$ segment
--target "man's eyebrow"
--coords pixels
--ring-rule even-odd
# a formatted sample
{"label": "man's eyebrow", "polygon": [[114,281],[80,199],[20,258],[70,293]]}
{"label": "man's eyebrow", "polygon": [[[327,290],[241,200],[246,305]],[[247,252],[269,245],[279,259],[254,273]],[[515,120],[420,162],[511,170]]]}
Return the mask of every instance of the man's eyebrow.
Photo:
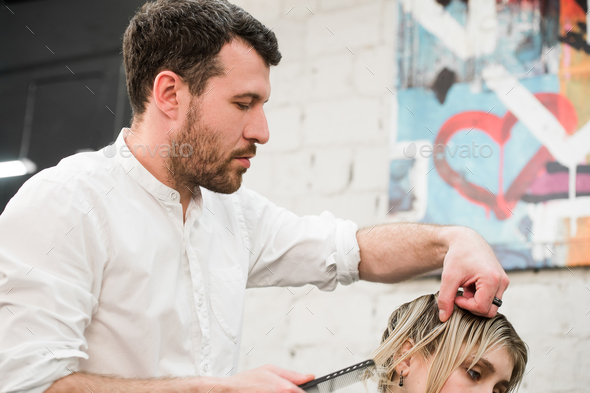
{"label": "man's eyebrow", "polygon": [[[262,98],[258,93],[252,92],[247,92],[245,93],[233,96],[233,98],[237,98],[237,99],[250,97],[253,99],[258,100],[262,100]],[[268,102],[268,98],[265,102],[264,100],[265,103]]]}

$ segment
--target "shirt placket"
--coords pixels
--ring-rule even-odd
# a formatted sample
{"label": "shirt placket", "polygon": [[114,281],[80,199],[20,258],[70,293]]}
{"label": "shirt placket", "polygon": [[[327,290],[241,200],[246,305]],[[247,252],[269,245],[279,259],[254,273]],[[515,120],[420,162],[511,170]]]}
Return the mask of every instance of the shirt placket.
{"label": "shirt placket", "polygon": [[184,239],[185,247],[189,263],[189,269],[193,287],[195,307],[201,332],[201,345],[200,358],[195,359],[199,364],[199,370],[201,375],[210,375],[211,369],[210,361],[211,349],[211,336],[209,316],[207,296],[202,272],[194,251],[190,246],[189,237],[189,230],[186,229]]}
{"label": "shirt placket", "polygon": [[191,244],[190,240],[191,230],[193,230],[193,224],[198,215],[196,211],[189,208],[188,214],[188,219],[184,226],[183,233],[183,243],[187,258],[190,275],[193,291],[193,299],[197,316],[197,320],[192,323],[198,323],[201,331],[201,344],[200,353],[195,353],[195,361],[198,366],[200,376],[211,376],[211,353],[212,349],[211,340],[211,333],[209,311],[207,293],[207,288],[203,272],[197,256]]}

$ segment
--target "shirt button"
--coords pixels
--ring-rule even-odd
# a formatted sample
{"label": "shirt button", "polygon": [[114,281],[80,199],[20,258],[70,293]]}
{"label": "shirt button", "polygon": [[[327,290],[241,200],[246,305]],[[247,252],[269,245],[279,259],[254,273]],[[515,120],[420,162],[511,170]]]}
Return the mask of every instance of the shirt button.
{"label": "shirt button", "polygon": [[206,372],[210,371],[209,370],[209,367],[206,363],[203,367],[203,371]]}
{"label": "shirt button", "polygon": [[173,192],[174,193],[171,193],[170,197],[172,200],[176,200],[178,197],[178,195],[177,194]]}
{"label": "shirt button", "polygon": [[198,305],[201,306],[202,306],[204,302],[203,303],[203,298],[199,298],[198,301]]}

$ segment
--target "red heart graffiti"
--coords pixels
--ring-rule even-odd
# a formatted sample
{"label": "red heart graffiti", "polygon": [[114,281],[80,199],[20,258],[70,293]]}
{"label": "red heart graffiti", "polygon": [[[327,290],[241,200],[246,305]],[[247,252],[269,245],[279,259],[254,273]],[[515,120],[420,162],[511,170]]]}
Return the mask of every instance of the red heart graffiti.
{"label": "red heart graffiti", "polygon": [[[500,154],[498,191],[497,195],[492,194],[489,190],[469,182],[461,175],[452,169],[445,157],[434,155],[434,164],[440,176],[463,196],[474,203],[481,205],[487,210],[491,209],[499,220],[504,220],[512,215],[510,211],[521,198],[537,177],[544,173],[547,162],[554,160],[548,150],[543,146],[539,149],[514,180],[504,194],[503,190],[502,177],[504,158],[504,146],[511,136],[511,129],[519,121],[511,112],[507,112],[502,118],[479,111],[469,111],[452,116],[441,127],[435,141],[435,146],[440,144],[445,145],[455,133],[467,129],[471,129],[483,132],[491,137],[500,147]],[[568,134],[572,134],[576,131],[577,123],[577,114],[572,104],[566,97],[552,93],[539,93],[534,96],[555,116],[565,129]]]}

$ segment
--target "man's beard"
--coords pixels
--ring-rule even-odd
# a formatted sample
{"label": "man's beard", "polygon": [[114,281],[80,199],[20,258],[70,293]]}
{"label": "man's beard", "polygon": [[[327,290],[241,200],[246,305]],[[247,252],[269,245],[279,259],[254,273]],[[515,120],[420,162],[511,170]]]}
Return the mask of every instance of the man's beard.
{"label": "man's beard", "polygon": [[257,147],[253,144],[244,149],[234,151],[229,154],[220,150],[223,145],[222,137],[212,129],[198,120],[198,104],[191,103],[192,109],[187,116],[185,124],[175,133],[168,138],[169,145],[173,147],[173,151],[166,158],[166,164],[170,170],[169,176],[175,189],[180,190],[186,187],[192,192],[195,186],[200,186],[217,193],[230,194],[238,190],[242,181],[242,175],[246,172],[246,168],[240,166],[237,170],[232,168],[233,160],[237,157],[255,155]]}

